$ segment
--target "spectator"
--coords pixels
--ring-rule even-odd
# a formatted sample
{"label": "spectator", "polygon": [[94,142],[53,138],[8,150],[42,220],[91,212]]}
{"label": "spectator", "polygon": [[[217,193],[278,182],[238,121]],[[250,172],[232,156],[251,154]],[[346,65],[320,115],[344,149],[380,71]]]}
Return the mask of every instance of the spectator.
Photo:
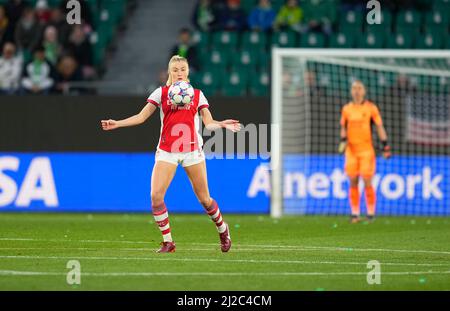
{"label": "spectator", "polygon": [[42,43],[45,50],[45,56],[48,61],[54,66],[56,63],[60,55],[61,51],[61,46],[59,42],[58,41],[58,34],[57,30],[53,25],[52,27],[51,25],[46,27],[44,34],[43,43]]}
{"label": "spectator", "polygon": [[81,93],[85,91],[79,87],[70,87],[70,82],[78,82],[83,80],[81,69],[78,65],[76,60],[71,56],[67,55],[62,57],[57,66],[56,81],[55,89],[57,93],[63,94],[72,93]]}
{"label": "spectator", "polygon": [[186,28],[182,28],[179,33],[178,42],[172,49],[170,57],[174,55],[178,55],[184,57],[188,60],[190,69],[193,71],[200,69],[198,67],[197,52],[195,47],[191,43],[191,35],[190,30]]}
{"label": "spectator", "polygon": [[3,50],[3,54],[0,60],[0,94],[5,94],[10,95],[14,94],[18,91],[22,69],[22,60],[20,56],[15,56],[16,52],[16,48],[14,43],[9,42],[4,44]]}
{"label": "spectator", "polygon": [[35,50],[40,42],[42,33],[42,28],[39,24],[36,19],[34,10],[31,8],[25,8],[23,15],[20,19],[16,27],[15,32],[15,40],[19,50],[28,53]]}
{"label": "spectator", "polygon": [[7,16],[5,8],[2,6],[0,6],[0,48],[2,48],[5,42],[10,41],[11,41],[11,25]]}
{"label": "spectator", "polygon": [[49,25],[55,26],[58,32],[58,41],[64,46],[66,45],[71,32],[71,28],[69,24],[67,22],[63,11],[59,8],[56,8],[52,10],[52,11],[50,20]]}
{"label": "spectator", "polygon": [[50,10],[48,5],[47,0],[38,0],[36,3],[36,15],[38,20],[41,25],[46,25],[50,20],[52,11]]}
{"label": "spectator", "polygon": [[240,6],[240,0],[227,0],[227,4],[225,8],[221,10],[219,19],[220,23],[220,27],[222,30],[233,31],[241,31],[245,29],[246,25],[246,17],[244,12]]}
{"label": "spectator", "polygon": [[192,18],[193,23],[198,30],[205,31],[210,31],[214,30],[217,20],[214,8],[211,4],[211,0],[200,0],[194,10],[194,14]]}
{"label": "spectator", "polygon": [[259,5],[252,10],[248,18],[248,24],[250,29],[253,30],[264,31],[269,30],[272,26],[276,15],[274,11],[271,6],[270,0],[259,0]]}
{"label": "spectator", "polygon": [[299,6],[296,0],[288,0],[284,6],[280,10],[276,18],[275,23],[275,29],[288,29],[296,31],[301,31],[301,24],[303,17],[303,10]]}
{"label": "spectator", "polygon": [[82,72],[85,79],[90,79],[95,75],[95,71],[93,67],[93,57],[91,45],[83,29],[83,25],[75,25],[69,38],[68,43],[66,47],[66,51],[73,55],[81,67]]}
{"label": "spectator", "polygon": [[22,86],[24,89],[25,93],[32,94],[48,94],[54,83],[54,81],[51,76],[52,70],[51,64],[47,62],[45,58],[45,50],[41,45],[35,49],[34,54],[34,59],[29,63],[25,66],[24,75],[22,82]]}

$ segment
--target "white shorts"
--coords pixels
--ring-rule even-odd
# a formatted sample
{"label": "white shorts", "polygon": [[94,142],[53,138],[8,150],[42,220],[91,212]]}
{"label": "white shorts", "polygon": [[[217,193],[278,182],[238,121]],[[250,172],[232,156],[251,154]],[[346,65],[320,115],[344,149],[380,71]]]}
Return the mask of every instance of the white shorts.
{"label": "white shorts", "polygon": [[158,148],[156,152],[155,159],[157,161],[161,161],[171,163],[175,165],[181,164],[183,168],[186,167],[198,164],[205,160],[205,156],[203,150],[196,150],[191,152],[181,153],[182,152],[176,153],[170,153]]}

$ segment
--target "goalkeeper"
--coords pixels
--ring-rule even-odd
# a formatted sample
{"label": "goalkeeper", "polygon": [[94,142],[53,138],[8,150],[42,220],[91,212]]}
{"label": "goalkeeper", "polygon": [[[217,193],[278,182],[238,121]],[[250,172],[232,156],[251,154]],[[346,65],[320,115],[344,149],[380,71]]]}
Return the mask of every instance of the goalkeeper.
{"label": "goalkeeper", "polygon": [[341,141],[339,147],[339,153],[345,152],[345,171],[350,180],[349,198],[351,210],[351,223],[356,223],[360,221],[360,195],[358,185],[360,176],[364,182],[364,188],[367,210],[367,220],[372,221],[375,215],[376,194],[372,184],[372,178],[375,174],[376,160],[375,151],[372,142],[372,136],[371,129],[372,121],[376,126],[377,132],[382,144],[382,150],[384,158],[389,158],[391,154],[387,139],[387,135],[382,123],[382,120],[377,106],[373,103],[365,99],[365,86],[361,81],[357,80],[351,85],[351,91],[352,101],[344,106],[341,112],[341,118],[340,122],[341,128],[340,133]]}

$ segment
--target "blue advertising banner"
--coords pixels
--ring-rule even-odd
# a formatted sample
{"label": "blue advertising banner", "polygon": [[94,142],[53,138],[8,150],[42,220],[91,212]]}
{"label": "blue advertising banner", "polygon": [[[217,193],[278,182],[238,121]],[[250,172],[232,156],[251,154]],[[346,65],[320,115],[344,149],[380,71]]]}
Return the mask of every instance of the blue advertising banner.
{"label": "blue advertising banner", "polygon": [[[377,193],[377,215],[450,215],[450,157],[440,156],[395,156],[388,160],[378,157],[376,164],[376,174],[371,182]],[[300,214],[350,214],[347,196],[348,186],[348,181],[344,171],[344,157],[337,155],[316,155],[312,156],[286,155],[284,159],[284,203],[285,213]],[[365,211],[364,190],[362,182],[360,183],[361,207]]]}
{"label": "blue advertising banner", "polygon": [[[39,154],[17,153],[0,154],[0,211],[111,212],[151,212],[150,195],[150,180],[154,159],[154,153],[57,153]],[[208,178],[211,196],[217,200],[223,212],[234,213],[269,213],[269,199],[265,193],[260,193],[250,198],[246,194],[254,172],[261,161],[248,159],[230,160],[211,159],[207,161]],[[183,169],[179,165],[177,173],[167,193],[165,201],[171,212],[192,213],[204,213],[203,209],[194,195],[189,179]]]}
{"label": "blue advertising banner", "polygon": [[[0,211],[108,212],[150,212],[150,180],[154,159],[154,153],[0,153]],[[450,215],[450,157],[438,157],[396,156],[389,160],[377,159],[377,173],[373,181],[377,194],[377,215]],[[342,156],[332,155],[303,156],[299,155],[286,155],[284,159],[284,205],[286,214],[349,214],[347,194],[348,182],[343,170],[344,160]],[[268,213],[270,209],[270,168],[266,159],[207,159],[208,178],[211,195],[216,199],[224,213]],[[170,211],[176,213],[203,213],[203,209],[197,201],[185,172],[180,166],[166,196],[166,203]],[[364,192],[361,186],[362,206],[364,211]]]}

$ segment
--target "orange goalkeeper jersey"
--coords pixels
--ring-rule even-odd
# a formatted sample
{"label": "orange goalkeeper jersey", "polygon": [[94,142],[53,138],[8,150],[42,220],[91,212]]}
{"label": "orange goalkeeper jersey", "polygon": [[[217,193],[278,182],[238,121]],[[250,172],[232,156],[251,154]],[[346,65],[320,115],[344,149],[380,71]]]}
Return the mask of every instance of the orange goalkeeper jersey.
{"label": "orange goalkeeper jersey", "polygon": [[371,124],[372,120],[376,125],[382,125],[382,120],[379,111],[375,104],[367,100],[366,100],[361,104],[355,104],[351,102],[345,105],[342,110],[340,124],[346,127],[348,146],[351,152],[356,153],[367,151],[373,148],[372,141]]}

